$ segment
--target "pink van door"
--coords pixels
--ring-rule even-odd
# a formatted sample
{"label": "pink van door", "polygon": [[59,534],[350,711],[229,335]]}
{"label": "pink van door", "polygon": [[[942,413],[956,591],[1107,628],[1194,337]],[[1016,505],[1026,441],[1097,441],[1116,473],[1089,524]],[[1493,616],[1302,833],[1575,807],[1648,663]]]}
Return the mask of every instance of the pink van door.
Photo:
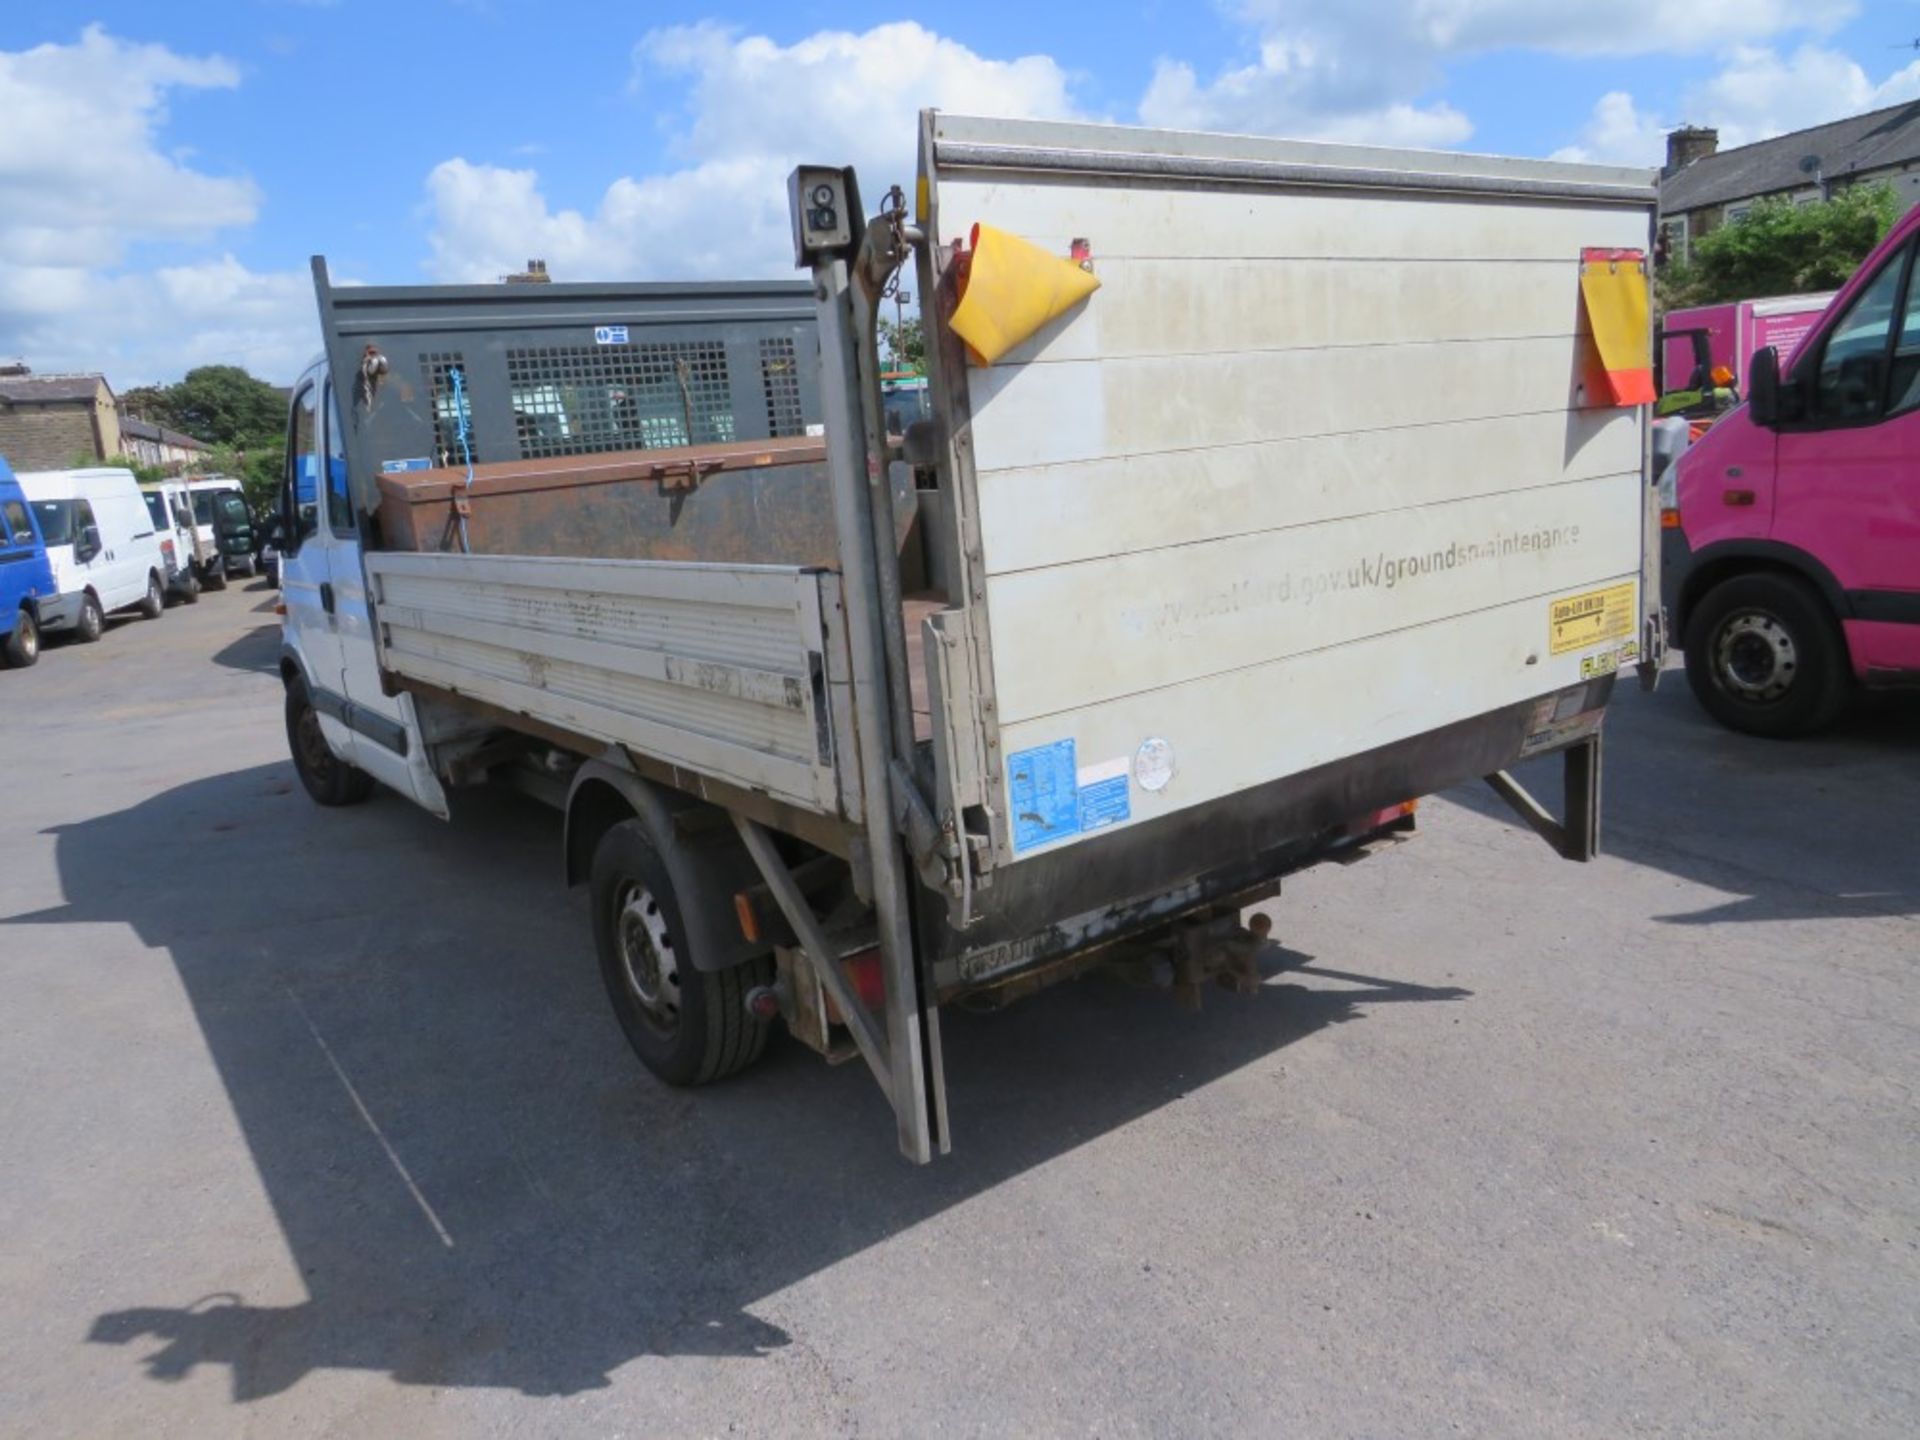
{"label": "pink van door", "polygon": [[1794,366],[1794,380],[1806,388],[1806,414],[1779,427],[1772,537],[1822,560],[1844,592],[1852,615],[1843,622],[1855,674],[1870,684],[1920,683],[1920,272],[1912,237],[1852,296],[1845,310]]}

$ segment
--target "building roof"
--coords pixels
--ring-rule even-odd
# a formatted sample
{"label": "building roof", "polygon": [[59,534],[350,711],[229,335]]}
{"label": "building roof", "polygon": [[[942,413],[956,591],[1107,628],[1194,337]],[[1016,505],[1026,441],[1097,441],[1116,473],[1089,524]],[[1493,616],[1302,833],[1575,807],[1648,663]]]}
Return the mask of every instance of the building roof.
{"label": "building roof", "polygon": [[123,436],[181,448],[203,451],[212,448],[190,435],[128,415],[121,418],[120,427]]}
{"label": "building roof", "polygon": [[1815,177],[1800,168],[1804,158],[1817,155],[1822,177],[1829,182],[1845,180],[1853,174],[1920,160],[1920,102],[1909,102],[1705,156],[1661,182],[1661,210],[1669,215],[1812,185]]}
{"label": "building roof", "polygon": [[28,375],[0,375],[0,400],[12,403],[34,403],[94,400],[103,388],[110,397],[113,393],[103,376],[96,374]]}

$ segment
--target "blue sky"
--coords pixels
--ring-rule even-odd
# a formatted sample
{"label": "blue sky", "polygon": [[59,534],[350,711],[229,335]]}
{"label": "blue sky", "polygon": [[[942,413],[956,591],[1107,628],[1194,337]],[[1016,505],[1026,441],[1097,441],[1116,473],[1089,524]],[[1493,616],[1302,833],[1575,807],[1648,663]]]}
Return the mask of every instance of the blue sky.
{"label": "blue sky", "polygon": [[857,162],[871,192],[911,174],[913,113],[920,105],[1652,164],[1672,123],[1711,122],[1734,144],[1920,94],[1920,4],[1901,0],[1620,0],[1607,7],[1541,6],[1537,0],[1244,0],[1078,6],[978,3],[928,18],[894,4],[617,5],[489,0],[196,0],[192,5],[6,0],[0,29],[0,357],[23,356],[39,370],[103,368],[117,386],[175,377],[195,362],[236,361],[284,382],[313,347],[305,257],[324,251],[341,277],[377,283],[488,279],[538,254],[565,280],[778,273],[784,259],[784,172],[797,158]]}

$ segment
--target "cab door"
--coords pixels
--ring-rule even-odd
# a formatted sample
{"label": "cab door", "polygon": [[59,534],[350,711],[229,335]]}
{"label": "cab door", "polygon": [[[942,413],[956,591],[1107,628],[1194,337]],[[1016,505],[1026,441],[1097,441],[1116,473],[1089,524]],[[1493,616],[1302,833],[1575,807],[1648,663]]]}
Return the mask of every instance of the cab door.
{"label": "cab door", "polygon": [[1915,239],[1892,252],[1796,367],[1795,381],[1807,396],[1804,415],[1780,427],[1772,539],[1816,556],[1845,591],[1852,618],[1844,622],[1856,673],[1871,679],[1873,671],[1920,672],[1920,273]]}
{"label": "cab door", "polygon": [[[285,608],[285,641],[294,650],[329,746],[337,756],[352,760],[352,736],[346,722],[342,653],[335,616],[336,601],[332,570],[334,558],[317,491],[320,454],[319,404],[321,380],[312,371],[297,385],[290,416],[281,508],[287,518],[287,544],[282,563],[282,603]],[[196,518],[203,497],[210,508],[212,499],[204,490],[195,494]]]}
{"label": "cab door", "polygon": [[365,579],[358,521],[349,486],[345,439],[339,409],[330,384],[323,384],[324,452],[318,474],[330,594],[327,609],[338,649],[354,765],[438,815],[447,815],[446,799],[423,745],[411,696],[383,693],[371,602]]}

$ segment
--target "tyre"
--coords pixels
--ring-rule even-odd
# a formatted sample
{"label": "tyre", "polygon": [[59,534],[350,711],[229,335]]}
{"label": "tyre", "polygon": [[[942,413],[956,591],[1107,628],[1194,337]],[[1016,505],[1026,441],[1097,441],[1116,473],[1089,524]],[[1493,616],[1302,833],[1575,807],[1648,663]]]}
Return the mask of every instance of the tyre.
{"label": "tyre", "polygon": [[688,930],[667,869],[638,820],[628,820],[610,828],[594,853],[590,888],[595,943],[606,989],[622,1029],[641,1062],[662,1080],[677,1086],[701,1085],[738,1072],[757,1060],[765,1048],[772,1022],[749,1015],[745,1001],[749,990],[772,981],[772,959],[762,958],[713,973],[697,969],[688,948]]}
{"label": "tyre", "polygon": [[40,643],[39,629],[33,612],[23,607],[16,616],[14,627],[0,647],[6,665],[13,668],[27,668],[34,664],[39,655]]}
{"label": "tyre", "polygon": [[1788,574],[1756,573],[1721,581],[1696,604],[1684,638],[1685,666],[1690,688],[1707,712],[1729,728],[1768,739],[1808,735],[1831,724],[1841,711],[1850,689],[1844,638],[1820,595],[1806,582]]}
{"label": "tyre", "polygon": [[304,683],[296,678],[286,687],[285,720],[292,760],[302,784],[312,798],[323,806],[336,807],[360,803],[369,797],[375,785],[371,776],[333,755],[321,730],[319,713],[312,706]]}
{"label": "tyre", "polygon": [[220,591],[225,589],[227,585],[227,578],[222,566],[216,564],[206,567],[203,584],[203,588],[214,591]]}
{"label": "tyre", "polygon": [[198,578],[189,571],[186,576],[186,582],[180,592],[180,598],[182,603],[191,605],[197,603],[200,595],[201,586]]}
{"label": "tyre", "polygon": [[165,611],[165,593],[164,588],[157,574],[150,571],[146,592],[138,607],[143,617],[149,620],[159,620]]}
{"label": "tyre", "polygon": [[82,643],[94,643],[100,639],[104,631],[104,615],[97,597],[90,591],[83,593],[80,609],[74,625],[75,638]]}

